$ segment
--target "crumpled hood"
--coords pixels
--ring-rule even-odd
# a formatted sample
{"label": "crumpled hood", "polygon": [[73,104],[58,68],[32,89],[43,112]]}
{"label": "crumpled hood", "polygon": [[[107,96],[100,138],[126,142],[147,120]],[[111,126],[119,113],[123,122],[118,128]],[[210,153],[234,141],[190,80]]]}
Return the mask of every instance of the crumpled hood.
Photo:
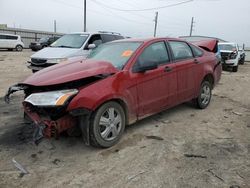
{"label": "crumpled hood", "polygon": [[85,53],[87,56],[88,52],[81,49],[69,48],[63,48],[51,47],[47,47],[37,52],[30,57],[33,58],[47,59],[62,58],[66,58],[79,55],[83,56]]}
{"label": "crumpled hood", "polygon": [[119,71],[115,68],[111,63],[103,61],[87,60],[82,60],[84,61],[79,61],[62,63],[49,67],[37,72],[31,76],[29,77],[23,82],[20,84],[26,84],[36,86],[44,86],[55,85],[64,83],[89,77],[94,76],[105,74],[113,74]]}

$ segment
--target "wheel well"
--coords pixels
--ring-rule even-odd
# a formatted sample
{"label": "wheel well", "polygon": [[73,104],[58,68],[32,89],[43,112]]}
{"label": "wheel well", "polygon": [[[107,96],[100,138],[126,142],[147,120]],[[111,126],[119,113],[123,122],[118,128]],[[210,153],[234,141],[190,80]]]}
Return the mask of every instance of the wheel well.
{"label": "wheel well", "polygon": [[98,106],[96,110],[104,104],[108,102],[112,102],[111,101],[118,103],[123,108],[125,115],[125,122],[126,120],[125,124],[128,125],[129,121],[128,113],[129,115],[128,111],[128,108],[126,103],[122,100],[118,98],[115,98],[107,101],[106,101]]}
{"label": "wheel well", "polygon": [[213,89],[214,85],[214,78],[212,74],[208,74],[204,77],[203,81],[208,81],[212,86]]}

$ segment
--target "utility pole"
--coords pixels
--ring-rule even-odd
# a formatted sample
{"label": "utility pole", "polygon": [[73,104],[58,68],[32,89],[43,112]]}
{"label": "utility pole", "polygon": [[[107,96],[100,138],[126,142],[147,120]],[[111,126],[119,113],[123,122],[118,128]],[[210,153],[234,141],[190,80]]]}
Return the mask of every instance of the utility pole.
{"label": "utility pole", "polygon": [[154,37],[156,37],[157,26],[158,20],[158,12],[156,12],[155,19],[154,20],[155,24],[154,31]]}
{"label": "utility pole", "polygon": [[190,31],[190,36],[192,36],[193,29],[194,25],[194,17],[192,17]]}
{"label": "utility pole", "polygon": [[86,32],[86,0],[82,0],[84,1],[84,32]]}
{"label": "utility pole", "polygon": [[55,30],[57,30],[56,25],[56,20],[54,20],[54,33],[58,32]]}

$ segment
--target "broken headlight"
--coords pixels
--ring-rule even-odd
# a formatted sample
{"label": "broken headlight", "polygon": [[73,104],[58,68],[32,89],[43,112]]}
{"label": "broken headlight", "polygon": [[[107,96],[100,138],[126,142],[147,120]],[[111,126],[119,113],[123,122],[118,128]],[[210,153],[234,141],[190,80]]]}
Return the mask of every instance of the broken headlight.
{"label": "broken headlight", "polygon": [[28,96],[28,97],[23,101],[28,102],[35,106],[63,106],[67,101],[78,93],[78,90],[76,89],[70,89],[66,90],[52,91],[46,92],[34,93]]}

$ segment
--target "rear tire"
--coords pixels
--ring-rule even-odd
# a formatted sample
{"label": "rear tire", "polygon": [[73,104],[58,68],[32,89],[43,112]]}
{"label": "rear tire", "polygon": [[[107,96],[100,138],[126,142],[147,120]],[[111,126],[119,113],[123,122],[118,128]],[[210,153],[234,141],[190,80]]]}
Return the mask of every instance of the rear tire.
{"label": "rear tire", "polygon": [[95,147],[100,147],[107,148],[112,146],[116,144],[120,139],[124,131],[125,127],[125,114],[123,108],[118,103],[114,102],[108,102],[99,107],[98,109],[93,115],[90,121],[90,144]]}
{"label": "rear tire", "polygon": [[20,45],[18,45],[15,47],[16,51],[21,52],[23,49],[24,48]]}
{"label": "rear tire", "polygon": [[197,107],[197,108],[201,109],[205,109],[209,104],[211,100],[212,94],[212,88],[211,83],[207,81],[203,81],[201,85],[199,95],[194,101]]}
{"label": "rear tire", "polygon": [[233,72],[237,72],[238,70],[238,64],[236,67],[235,65],[232,69]]}

